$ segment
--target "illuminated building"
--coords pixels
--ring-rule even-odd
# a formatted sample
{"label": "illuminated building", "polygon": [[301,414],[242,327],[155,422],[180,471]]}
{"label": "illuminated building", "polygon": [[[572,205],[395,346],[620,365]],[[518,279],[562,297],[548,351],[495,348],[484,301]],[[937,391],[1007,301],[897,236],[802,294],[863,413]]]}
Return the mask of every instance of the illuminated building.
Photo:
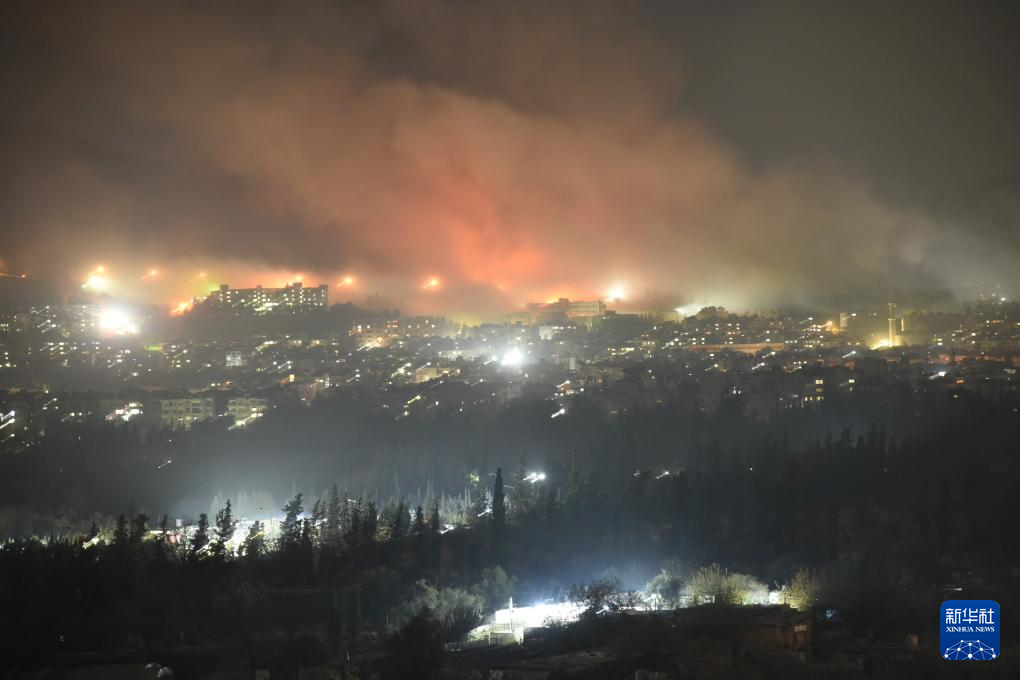
{"label": "illuminated building", "polygon": [[605,303],[601,300],[589,301],[572,301],[566,298],[559,298],[558,300],[541,303],[529,303],[526,307],[527,320],[529,324],[546,323],[554,323],[567,320],[575,320],[586,322],[590,325],[593,320],[602,317],[606,311]]}
{"label": "illuminated building", "polygon": [[264,398],[254,397],[236,397],[228,400],[227,404],[226,413],[233,417],[236,426],[243,426],[260,417],[268,408],[268,400]]}
{"label": "illuminated building", "polygon": [[300,281],[281,288],[265,288],[260,285],[253,288],[232,289],[228,284],[223,284],[209,295],[200,305],[205,310],[237,315],[262,315],[278,313],[290,314],[307,312],[326,309],[329,304],[329,291],[327,283],[313,288],[305,288]]}
{"label": "illuminated building", "polygon": [[545,341],[552,341],[563,329],[563,327],[556,325],[547,324],[539,326],[538,330],[539,338]]}
{"label": "illuminated building", "polygon": [[847,316],[847,325],[845,331],[847,340],[863,342],[870,347],[886,346],[889,336],[889,326],[888,319],[883,319],[879,313],[864,314],[852,313]]}
{"label": "illuminated building", "polygon": [[115,409],[106,416],[106,421],[111,422],[129,422],[134,418],[143,414],[143,405],[139,402],[129,402]]}
{"label": "illuminated building", "polygon": [[215,407],[213,398],[184,398],[164,399],[160,400],[161,424],[172,429],[191,429],[193,423],[206,420],[212,420],[215,416]]}
{"label": "illuminated building", "polygon": [[428,364],[415,369],[414,378],[414,383],[423,383],[449,375],[455,375],[459,373],[459,369],[450,367],[439,366]]}
{"label": "illuminated building", "polygon": [[68,330],[71,335],[79,337],[95,337],[99,325],[100,313],[100,309],[98,305],[90,304],[83,304],[81,305],[64,305],[64,310],[68,320]]}

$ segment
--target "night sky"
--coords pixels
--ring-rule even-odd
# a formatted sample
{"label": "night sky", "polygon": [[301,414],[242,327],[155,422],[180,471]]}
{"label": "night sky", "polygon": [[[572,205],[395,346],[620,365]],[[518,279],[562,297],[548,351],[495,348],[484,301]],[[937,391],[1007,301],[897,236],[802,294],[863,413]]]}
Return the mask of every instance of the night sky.
{"label": "night sky", "polygon": [[102,263],[112,294],[171,306],[217,284],[330,283],[334,302],[378,293],[413,310],[489,315],[549,297],[598,297],[621,287],[631,305],[718,302],[737,308],[822,302],[840,294],[873,298],[947,289],[961,298],[995,286],[1005,295],[1020,295],[1020,40],[1020,4],[1013,2],[503,2],[278,3],[249,1],[232,3],[6,2],[0,10],[0,260],[3,272],[72,292]]}

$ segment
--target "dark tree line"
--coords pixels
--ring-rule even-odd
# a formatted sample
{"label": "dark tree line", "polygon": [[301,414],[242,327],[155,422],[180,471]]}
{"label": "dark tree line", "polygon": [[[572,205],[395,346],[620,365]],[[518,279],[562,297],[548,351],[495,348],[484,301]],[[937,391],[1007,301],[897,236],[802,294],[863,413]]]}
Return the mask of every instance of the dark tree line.
{"label": "dark tree line", "polygon": [[[501,432],[519,421],[533,424],[547,445],[541,482],[530,475],[539,456],[515,448],[516,466],[479,468],[476,506],[463,523],[449,531],[434,500],[413,508],[400,496],[377,502],[375,494],[349,499],[334,483],[316,500],[297,495],[285,504],[278,538],[270,541],[261,522],[239,533],[233,507],[227,502],[212,518],[199,516],[195,530],[181,540],[163,514],[133,511],[118,515],[109,527],[89,526],[72,537],[8,542],[0,552],[0,606],[4,610],[1,655],[41,654],[63,649],[96,649],[139,637],[146,644],[227,639],[256,655],[271,632],[299,623],[321,628],[335,644],[355,645],[369,631],[385,629],[387,615],[422,580],[440,587],[469,587],[479,582],[482,570],[499,564],[525,589],[587,581],[608,569],[643,564],[646,579],[664,559],[679,557],[700,564],[717,562],[772,582],[784,582],[802,567],[838,571],[845,585],[844,611],[886,612],[893,625],[906,625],[942,587],[976,573],[1000,587],[1018,558],[1016,542],[1006,540],[1020,505],[1015,489],[1020,477],[1015,449],[1020,422],[1016,397],[989,400],[969,392],[906,391],[881,396],[881,418],[868,393],[813,411],[782,414],[764,424],[743,419],[739,402],[728,403],[721,413],[696,415],[672,404],[607,420],[578,406],[566,429],[526,404],[508,409],[487,427]],[[864,427],[819,428],[809,437],[810,425],[848,422],[863,414],[876,415]],[[448,468],[463,464],[460,440],[450,439]]]}

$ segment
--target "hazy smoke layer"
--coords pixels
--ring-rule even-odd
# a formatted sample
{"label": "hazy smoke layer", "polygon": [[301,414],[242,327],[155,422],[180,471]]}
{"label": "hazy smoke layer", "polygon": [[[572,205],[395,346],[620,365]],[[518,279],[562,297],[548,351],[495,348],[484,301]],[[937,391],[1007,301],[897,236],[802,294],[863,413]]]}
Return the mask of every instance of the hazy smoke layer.
{"label": "hazy smoke layer", "polygon": [[[618,3],[249,3],[133,3],[15,4],[6,8],[1,79],[13,102],[3,129],[0,196],[4,267],[74,284],[97,261],[130,272],[158,265],[167,276],[135,292],[162,302],[193,294],[195,272],[208,269],[216,281],[275,284],[296,274],[334,284],[342,275],[356,274],[360,295],[375,290],[418,310],[501,311],[536,298],[601,295],[614,286],[664,299],[717,301],[737,306],[823,300],[838,294],[881,295],[919,287],[1016,286],[1017,253],[961,223],[938,222],[916,210],[879,201],[862,178],[848,177],[831,163],[805,158],[753,169],[709,125],[684,113],[684,72],[677,48],[658,41]],[[421,290],[432,276],[442,285]]]}

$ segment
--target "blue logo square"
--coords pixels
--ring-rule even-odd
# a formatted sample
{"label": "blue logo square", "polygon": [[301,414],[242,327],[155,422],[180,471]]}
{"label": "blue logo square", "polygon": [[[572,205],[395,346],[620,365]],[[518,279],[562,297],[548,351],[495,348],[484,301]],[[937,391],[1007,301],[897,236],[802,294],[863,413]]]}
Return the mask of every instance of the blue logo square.
{"label": "blue logo square", "polygon": [[1000,656],[1000,612],[998,603],[990,600],[951,600],[943,603],[941,607],[940,624],[940,652],[946,660],[992,660]]}

